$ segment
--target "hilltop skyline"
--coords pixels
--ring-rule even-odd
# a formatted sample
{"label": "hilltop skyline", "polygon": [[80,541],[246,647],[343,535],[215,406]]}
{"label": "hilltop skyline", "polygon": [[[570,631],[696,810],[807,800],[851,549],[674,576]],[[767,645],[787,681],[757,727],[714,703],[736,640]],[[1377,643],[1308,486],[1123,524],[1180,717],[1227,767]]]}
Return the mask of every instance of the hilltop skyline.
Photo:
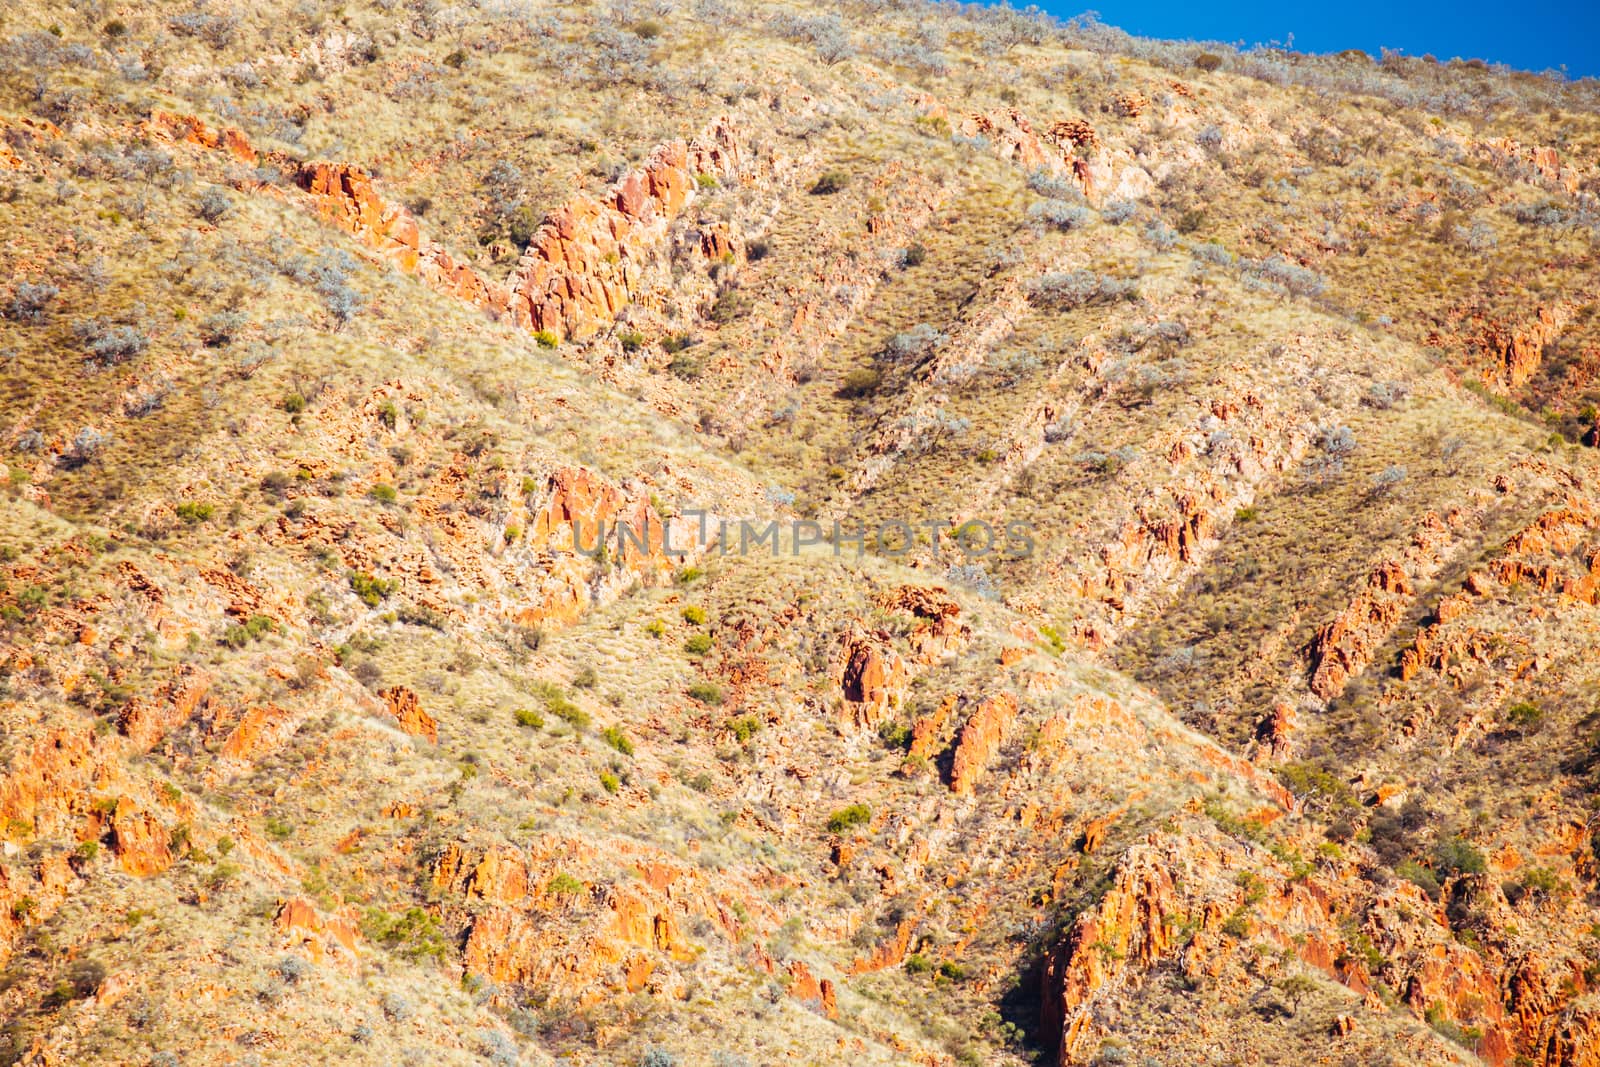
{"label": "hilltop skyline", "polygon": [[1365,0],[1338,5],[1293,10],[1259,0],[1217,5],[1112,0],[1086,8],[1059,2],[1044,3],[1044,9],[1065,20],[1090,10],[1106,23],[1142,37],[1222,41],[1246,46],[1277,42],[1319,54],[1358,48],[1377,56],[1386,48],[1414,56],[1433,55],[1442,60],[1476,58],[1534,72],[1564,68],[1572,79],[1600,76],[1600,8],[1550,0],[1537,0],[1518,8],[1516,20],[1506,19],[1504,8],[1476,0],[1463,4],[1388,5]]}

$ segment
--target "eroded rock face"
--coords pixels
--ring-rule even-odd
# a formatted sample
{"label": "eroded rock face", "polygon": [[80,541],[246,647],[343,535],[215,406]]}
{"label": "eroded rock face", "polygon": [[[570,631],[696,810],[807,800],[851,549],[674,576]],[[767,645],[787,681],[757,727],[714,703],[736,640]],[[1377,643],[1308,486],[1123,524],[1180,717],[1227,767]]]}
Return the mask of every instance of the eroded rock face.
{"label": "eroded rock face", "polygon": [[1310,648],[1313,670],[1310,685],[1312,692],[1326,700],[1342,692],[1349,678],[1363,669],[1371,660],[1374,645],[1398,623],[1402,609],[1414,591],[1406,572],[1397,562],[1389,561],[1380,565],[1369,576],[1367,590],[1353,601],[1351,605],[1317,631]]}
{"label": "eroded rock face", "polygon": [[389,203],[378,190],[370,176],[356,165],[315,161],[301,166],[293,177],[310,196],[318,215],[352,234],[403,272],[418,274],[433,287],[498,315],[507,309],[508,295],[504,285],[485,278],[470,266],[457,260],[441,245],[425,236],[417,220],[401,205]]}
{"label": "eroded rock face", "polygon": [[847,710],[857,724],[868,727],[875,726],[887,710],[899,704],[911,675],[902,657],[888,646],[887,634],[873,634],[857,629],[846,634],[842,642],[840,656],[842,666],[838,678]]}
{"label": "eroded rock face", "polygon": [[986,698],[978,703],[962,728],[954,752],[950,778],[951,790],[959,795],[969,795],[974,792],[989,764],[1000,750],[1018,713],[1016,697],[1003,693]]}
{"label": "eroded rock face", "polygon": [[212,149],[224,149],[238,162],[253,165],[259,161],[259,155],[242,132],[235,128],[227,127],[220,130],[212,130],[201,120],[192,116],[182,116],[156,109],[143,125],[145,132],[165,140],[181,141]]}
{"label": "eroded rock face", "polygon": [[545,837],[525,850],[497,844],[477,852],[451,842],[434,863],[432,884],[446,896],[446,915],[466,925],[462,961],[469,971],[500,983],[527,986],[562,1001],[588,1006],[612,995],[643,990],[672,994],[683,986],[676,966],[694,958],[693,947],[683,928],[690,921],[711,921],[735,933],[740,925],[702,871],[679,866],[650,851],[623,846],[621,854],[639,852],[638,879],[625,884],[584,882],[571,873],[593,861],[592,849],[582,842]]}
{"label": "eroded rock face", "polygon": [[281,900],[275,918],[276,928],[285,941],[303,951],[312,961],[317,963],[334,956],[352,964],[359,940],[359,924],[353,915],[343,914],[325,916],[313,902],[301,897]]}
{"label": "eroded rock face", "polygon": [[1098,991],[1115,982],[1134,980],[1173,947],[1173,928],[1181,907],[1171,871],[1150,851],[1140,851],[1129,857],[1119,870],[1113,887],[1095,908],[1077,918],[1064,943],[1047,958],[1043,976],[1042,1029],[1056,1064],[1078,1064],[1080,1047],[1093,1024],[1087,1006]]}
{"label": "eroded rock face", "polygon": [[174,859],[168,843],[169,831],[153,814],[125,801],[119,805],[111,823],[115,853],[123,869],[130,874],[143,877],[160,873],[172,865]]}
{"label": "eroded rock face", "polygon": [[385,707],[405,733],[425,739],[430,743],[438,743],[437,723],[432,716],[422,709],[418,695],[412,690],[403,686],[394,686],[378,694],[384,699]]}
{"label": "eroded rock face", "polygon": [[[1572,978],[1572,958],[1529,951],[1500,935],[1504,917],[1490,918],[1493,943],[1470,947],[1455,938],[1444,909],[1407,881],[1374,888],[1338,864],[1312,874],[1294,874],[1273,863],[1257,864],[1205,826],[1189,823],[1173,833],[1152,833],[1127,850],[1104,897],[1080,916],[1044,962],[1041,1025],[1054,1064],[1093,1063],[1109,1005],[1140,986],[1157,966],[1174,962],[1188,978],[1221,989],[1249,980],[1249,945],[1278,945],[1286,958],[1363,998],[1365,1009],[1384,1017],[1391,1009],[1374,993],[1379,983],[1398,990],[1415,1018],[1444,1018],[1469,1022],[1483,1034],[1476,1047],[1484,1061],[1501,1066],[1522,1059],[1548,1067],[1570,1067],[1594,1062],[1586,1042],[1594,1031],[1592,1000]],[[1455,891],[1476,897],[1485,876],[1466,876]],[[1362,1027],[1362,1017],[1355,1014],[1343,1031]],[[1378,971],[1369,970],[1368,959],[1382,959]],[[1369,949],[1353,951],[1355,936]]]}
{"label": "eroded rock face", "polygon": [[724,116],[695,140],[659,145],[642,168],[623,176],[603,199],[596,200],[580,195],[545,218],[510,278],[509,310],[517,325],[574,338],[588,337],[641,295],[644,264],[665,238],[668,223],[692,202],[701,179],[722,180],[738,177],[741,157],[740,139],[730,120]]}
{"label": "eroded rock face", "polygon": [[[691,204],[702,181],[737,181],[744,161],[741,137],[731,118],[723,115],[696,138],[658,145],[642,168],[623,175],[600,200],[580,194],[545,217],[508,280],[488,279],[427,236],[406,207],[387,201],[367,172],[355,164],[320,161],[291,166],[292,177],[321,217],[353,235],[400,270],[420,276],[433,287],[533,331],[545,331],[559,338],[588,338],[643,295],[645,268],[665,240],[668,224]],[[229,151],[242,162],[257,163],[258,155],[238,130],[211,131],[198,119],[156,111],[144,126],[155,137]],[[725,230],[708,231],[706,255],[731,255],[732,247]]]}

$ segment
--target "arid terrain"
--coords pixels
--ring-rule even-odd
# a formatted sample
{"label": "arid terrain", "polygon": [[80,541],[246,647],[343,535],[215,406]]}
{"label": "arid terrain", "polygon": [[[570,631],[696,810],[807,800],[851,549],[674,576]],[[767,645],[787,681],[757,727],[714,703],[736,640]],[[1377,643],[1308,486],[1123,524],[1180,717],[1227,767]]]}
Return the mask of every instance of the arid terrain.
{"label": "arid terrain", "polygon": [[725,0],[53,3],[0,8],[0,1062],[40,1066],[710,1064],[1600,1066],[1600,85],[1456,60],[1158,42],[1003,8],[886,1],[819,6]]}

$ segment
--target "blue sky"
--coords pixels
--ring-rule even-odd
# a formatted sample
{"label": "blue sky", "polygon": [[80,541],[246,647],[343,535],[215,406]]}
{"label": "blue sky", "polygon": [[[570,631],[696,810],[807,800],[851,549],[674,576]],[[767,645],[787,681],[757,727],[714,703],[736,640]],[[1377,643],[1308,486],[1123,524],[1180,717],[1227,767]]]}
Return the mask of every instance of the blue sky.
{"label": "blue sky", "polygon": [[1295,49],[1317,53],[1358,47],[1375,54],[1384,46],[1413,56],[1431,53],[1441,59],[1477,58],[1535,71],[1566,66],[1569,77],[1600,76],[1600,0],[1523,0],[1513,3],[1464,0],[1460,2],[1347,0],[1304,6],[1261,0],[1226,0],[1220,4],[1184,0],[1100,0],[1082,8],[1056,0],[1034,0],[1063,20],[1092,7],[1104,22],[1146,37],[1213,40],[1235,43],[1285,42],[1292,33]]}

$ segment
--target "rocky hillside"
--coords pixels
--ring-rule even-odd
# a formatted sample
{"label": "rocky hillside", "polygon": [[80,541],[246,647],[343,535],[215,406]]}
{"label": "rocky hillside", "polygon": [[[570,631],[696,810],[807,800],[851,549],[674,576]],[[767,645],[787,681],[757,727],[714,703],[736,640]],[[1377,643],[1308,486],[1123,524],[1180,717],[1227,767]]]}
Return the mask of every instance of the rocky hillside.
{"label": "rocky hillside", "polygon": [[1600,86],[1455,61],[1159,43],[1001,8],[872,1],[825,8],[727,0],[213,3],[10,5],[0,27],[0,1062],[45,1065],[485,1064],[1387,1064],[1600,1066]]}

